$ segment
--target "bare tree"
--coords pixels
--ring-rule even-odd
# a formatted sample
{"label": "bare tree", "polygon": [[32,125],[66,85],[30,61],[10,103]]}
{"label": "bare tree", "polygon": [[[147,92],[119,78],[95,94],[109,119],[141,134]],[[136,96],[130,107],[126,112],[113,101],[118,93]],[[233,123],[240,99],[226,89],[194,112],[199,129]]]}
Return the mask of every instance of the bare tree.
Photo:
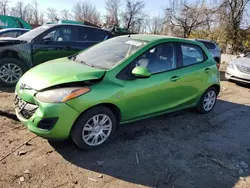
{"label": "bare tree", "polygon": [[32,8],[33,12],[32,10],[33,16],[33,23],[35,24],[39,24],[40,19],[39,18],[39,5],[37,1],[38,0],[33,0],[32,6],[33,4]]}
{"label": "bare tree", "polygon": [[72,18],[72,16],[69,10],[65,9],[61,11],[60,15],[61,19],[66,20],[68,20]]}
{"label": "bare tree", "polygon": [[148,29],[150,33],[157,34],[159,34],[163,32],[164,26],[165,20],[164,22],[164,17],[163,17],[159,15],[160,16],[155,16],[153,17],[149,20],[147,26],[148,24]]}
{"label": "bare tree", "polygon": [[141,21],[142,23],[143,17],[143,10],[145,6],[145,3],[142,1],[140,1],[126,0],[126,8],[124,13],[123,14],[124,23],[127,30],[129,30],[133,32],[136,30],[136,26],[140,26]]}
{"label": "bare tree", "polygon": [[72,11],[74,15],[74,18],[78,21],[85,22],[83,21],[88,21],[94,24],[99,25],[100,23],[100,13],[97,11],[95,6],[89,1],[85,0],[86,1],[80,1],[73,6],[73,10]]}
{"label": "bare tree", "polygon": [[189,37],[192,31],[207,24],[207,17],[210,16],[206,14],[213,11],[211,11],[206,7],[205,2],[206,1],[199,2],[201,1],[197,0],[195,4],[191,5],[188,5],[185,0],[181,1],[173,1],[171,2],[169,7],[166,8],[166,12],[167,18],[166,18],[172,25],[176,27],[180,27],[183,31],[183,37],[185,38]]}
{"label": "bare tree", "polygon": [[29,13],[32,11],[30,4],[25,5],[22,1],[19,1],[17,2],[15,7],[12,7],[11,11],[11,15],[21,18],[24,20],[26,20],[29,18],[27,17],[33,16]]}
{"label": "bare tree", "polygon": [[48,8],[47,11],[47,18],[50,19],[48,20],[52,22],[57,21],[57,13],[56,9],[52,8]]}
{"label": "bare tree", "polygon": [[107,13],[105,17],[106,21],[106,24],[111,25],[115,24],[118,25],[119,25],[119,12],[120,2],[122,1],[118,0],[106,0],[105,2],[105,6]]}
{"label": "bare tree", "polygon": [[3,15],[7,15],[8,8],[9,2],[9,0],[0,0],[0,14]]}
{"label": "bare tree", "polygon": [[44,12],[40,12],[39,15],[39,24],[41,24],[42,25],[45,21],[45,13]]}
{"label": "bare tree", "polygon": [[[221,5],[220,8],[221,13],[223,16],[222,18],[221,16],[222,24],[226,26],[225,29],[227,34],[227,38],[230,39],[232,47],[232,52],[235,53],[240,51],[242,41],[245,35],[245,34],[241,28],[241,23],[242,25],[244,15],[246,12],[247,8],[249,8],[250,2],[250,0],[223,0]],[[250,25],[249,28],[247,29],[250,29]]]}

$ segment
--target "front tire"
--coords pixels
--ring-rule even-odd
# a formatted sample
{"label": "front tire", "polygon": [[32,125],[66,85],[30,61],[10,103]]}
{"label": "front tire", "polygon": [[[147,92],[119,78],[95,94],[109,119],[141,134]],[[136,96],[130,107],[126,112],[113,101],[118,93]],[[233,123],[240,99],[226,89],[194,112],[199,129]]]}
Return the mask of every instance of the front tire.
{"label": "front tire", "polygon": [[23,63],[16,59],[12,58],[2,58],[4,59],[0,59],[0,85],[4,86],[9,87],[15,86],[18,81],[21,77],[26,71],[27,70]]}
{"label": "front tire", "polygon": [[94,149],[99,147],[108,142],[110,139],[114,134],[116,127],[117,121],[115,116],[112,111],[108,108],[104,106],[98,106],[90,109],[83,113],[76,122],[72,129],[71,133],[71,137],[74,143],[79,147],[86,150],[90,149]]}
{"label": "front tire", "polygon": [[203,95],[202,96],[198,104],[197,109],[200,113],[204,114],[208,113],[213,110],[214,107],[216,103],[217,99],[217,94],[218,94],[217,90],[213,87],[212,87],[208,89],[207,89]]}

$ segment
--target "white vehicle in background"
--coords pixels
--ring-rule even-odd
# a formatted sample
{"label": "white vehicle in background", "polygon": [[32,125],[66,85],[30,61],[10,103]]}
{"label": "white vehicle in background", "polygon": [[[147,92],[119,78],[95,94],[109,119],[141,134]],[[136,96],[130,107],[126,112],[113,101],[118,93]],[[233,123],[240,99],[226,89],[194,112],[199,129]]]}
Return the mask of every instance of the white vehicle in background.
{"label": "white vehicle in background", "polygon": [[225,78],[230,81],[240,82],[243,83],[250,84],[250,53],[247,53],[247,54],[242,57],[243,56],[240,56],[236,59],[230,62],[227,66],[225,74]]}

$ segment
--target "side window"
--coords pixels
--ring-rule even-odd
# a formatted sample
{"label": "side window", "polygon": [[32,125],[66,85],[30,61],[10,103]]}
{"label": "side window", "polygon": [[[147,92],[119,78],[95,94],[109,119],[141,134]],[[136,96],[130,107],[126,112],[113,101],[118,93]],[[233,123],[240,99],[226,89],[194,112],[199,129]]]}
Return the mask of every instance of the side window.
{"label": "side window", "polygon": [[53,42],[65,42],[72,41],[73,37],[72,36],[72,28],[68,27],[58,27],[60,28],[56,28],[50,32],[47,36],[43,37]]}
{"label": "side window", "polygon": [[21,34],[22,36],[22,31],[16,31],[16,37],[20,36]]}
{"label": "side window", "polygon": [[8,32],[1,35],[1,37],[16,37],[16,32],[14,31],[10,32]]}
{"label": "side window", "polygon": [[186,66],[199,63],[205,60],[206,58],[202,49],[198,46],[190,44],[181,44],[182,56],[183,67],[184,66]]}
{"label": "side window", "polygon": [[97,41],[103,41],[109,38],[109,36],[107,32],[101,30],[95,29],[94,32],[96,35]]}
{"label": "side window", "polygon": [[175,53],[175,49],[174,44],[168,43],[164,43],[166,44],[161,44],[147,51],[135,61],[135,66],[143,66],[147,68],[152,74],[157,73],[163,72],[175,69],[177,68],[176,57]]}
{"label": "side window", "polygon": [[86,27],[79,27],[78,34],[78,41],[98,41],[97,38],[97,36],[95,32],[94,33],[95,29],[90,28]]}

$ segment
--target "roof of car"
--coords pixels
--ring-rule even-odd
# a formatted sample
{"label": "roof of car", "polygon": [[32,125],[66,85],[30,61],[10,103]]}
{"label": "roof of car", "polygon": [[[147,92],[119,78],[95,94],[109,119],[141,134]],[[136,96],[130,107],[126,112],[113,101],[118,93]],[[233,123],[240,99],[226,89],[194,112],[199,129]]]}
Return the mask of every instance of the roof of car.
{"label": "roof of car", "polygon": [[192,39],[190,40],[198,41],[207,42],[214,43],[214,41],[207,39]]}
{"label": "roof of car", "polygon": [[133,39],[137,40],[141,40],[151,42],[158,40],[165,39],[176,39],[184,41],[191,41],[188,39],[177,37],[171,36],[161,35],[145,34],[134,34],[132,35],[123,35],[123,37],[131,37]]}
{"label": "roof of car", "polygon": [[97,27],[87,25],[75,24],[64,23],[56,24],[52,23],[54,24],[43,24],[50,27],[59,26],[73,26],[86,27],[102,30],[106,30],[104,31],[110,32],[110,31]]}
{"label": "roof of car", "polygon": [[5,29],[1,29],[0,32],[11,31],[28,31],[31,29],[17,28],[7,28]]}

